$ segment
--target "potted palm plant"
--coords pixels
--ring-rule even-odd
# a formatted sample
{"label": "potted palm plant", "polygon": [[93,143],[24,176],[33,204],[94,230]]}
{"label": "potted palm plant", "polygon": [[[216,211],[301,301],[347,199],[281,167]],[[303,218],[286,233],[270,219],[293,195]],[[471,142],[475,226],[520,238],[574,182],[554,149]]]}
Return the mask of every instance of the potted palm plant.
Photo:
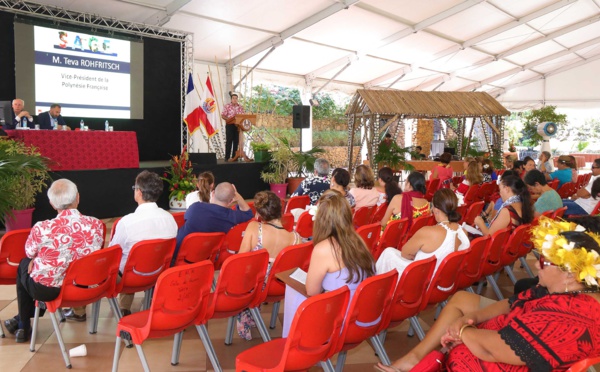
{"label": "potted palm plant", "polygon": [[317,158],[316,154],[325,153],[324,149],[318,147],[314,147],[307,151],[293,151],[287,138],[282,137],[280,140],[285,147],[292,153],[293,161],[289,170],[292,175],[287,179],[288,187],[288,192],[289,194],[293,193],[308,174],[312,174],[314,171],[314,165]]}
{"label": "potted palm plant", "polygon": [[395,143],[389,143],[381,142],[378,147],[378,151],[373,160],[377,164],[379,168],[384,167],[389,167],[394,170],[399,170],[401,169],[409,171],[413,170],[415,168],[413,166],[406,162],[406,154],[411,154],[410,148],[402,148]]}
{"label": "potted palm plant", "polygon": [[288,147],[280,145],[271,154],[271,158],[265,170],[261,174],[261,179],[265,182],[270,184],[270,189],[281,198],[285,198],[286,196],[287,185],[286,181],[290,168],[293,164],[293,154]]}
{"label": "potted palm plant", "polygon": [[22,142],[9,139],[0,140],[0,220],[5,223],[7,231],[31,227],[36,194],[42,191],[50,177],[48,171],[49,159],[43,157],[35,147],[26,145]]}

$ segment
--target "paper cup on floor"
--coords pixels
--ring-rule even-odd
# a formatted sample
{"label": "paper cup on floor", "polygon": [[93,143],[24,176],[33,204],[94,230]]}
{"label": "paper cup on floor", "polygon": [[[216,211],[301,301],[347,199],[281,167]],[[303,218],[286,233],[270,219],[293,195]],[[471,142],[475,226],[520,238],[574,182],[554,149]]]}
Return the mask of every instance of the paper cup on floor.
{"label": "paper cup on floor", "polygon": [[82,357],[87,355],[87,351],[86,346],[85,344],[80,345],[80,346],[70,349],[69,352],[70,357]]}

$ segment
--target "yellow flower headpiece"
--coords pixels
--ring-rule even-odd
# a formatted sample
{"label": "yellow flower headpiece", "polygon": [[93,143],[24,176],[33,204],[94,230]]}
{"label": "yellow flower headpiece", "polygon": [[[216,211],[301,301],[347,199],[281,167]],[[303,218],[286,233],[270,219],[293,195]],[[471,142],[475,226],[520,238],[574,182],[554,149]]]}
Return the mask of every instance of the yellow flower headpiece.
{"label": "yellow flower headpiece", "polygon": [[541,217],[538,226],[532,229],[532,241],[535,248],[549,261],[567,271],[573,273],[579,282],[584,282],[589,286],[598,286],[598,279],[600,279],[600,256],[595,250],[583,248],[575,248],[575,243],[566,241],[568,240],[564,237],[558,234],[568,231],[575,231],[584,232],[600,244],[600,237],[598,234],[587,232],[585,228],[573,222],[562,221],[558,221],[545,217]]}

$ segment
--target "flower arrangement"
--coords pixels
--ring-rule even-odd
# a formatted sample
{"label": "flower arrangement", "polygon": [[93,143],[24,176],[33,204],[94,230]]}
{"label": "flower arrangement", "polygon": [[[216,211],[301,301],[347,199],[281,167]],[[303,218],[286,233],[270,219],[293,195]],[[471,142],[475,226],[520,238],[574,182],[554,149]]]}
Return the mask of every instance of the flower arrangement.
{"label": "flower arrangement", "polygon": [[597,279],[600,279],[600,255],[594,250],[583,248],[575,248],[574,243],[566,241],[568,239],[558,234],[568,231],[575,231],[584,232],[600,244],[600,236],[593,233],[587,232],[585,228],[573,222],[560,221],[556,221],[546,217],[542,217],[538,226],[532,230],[532,240],[537,250],[547,258],[551,262],[556,265],[564,268],[575,275],[576,279],[580,282],[584,282],[589,286],[598,286]]}
{"label": "flower arrangement", "polygon": [[515,152],[517,151],[516,147],[513,142],[509,142],[509,146],[508,151],[511,152]]}
{"label": "flower arrangement", "polygon": [[169,192],[170,190],[169,199],[175,197],[176,200],[184,200],[187,194],[197,189],[196,188],[196,177],[193,173],[192,163],[189,159],[186,147],[184,147],[180,155],[173,155],[170,161],[170,167],[166,169],[165,173],[163,175],[162,179],[166,181],[169,185]]}

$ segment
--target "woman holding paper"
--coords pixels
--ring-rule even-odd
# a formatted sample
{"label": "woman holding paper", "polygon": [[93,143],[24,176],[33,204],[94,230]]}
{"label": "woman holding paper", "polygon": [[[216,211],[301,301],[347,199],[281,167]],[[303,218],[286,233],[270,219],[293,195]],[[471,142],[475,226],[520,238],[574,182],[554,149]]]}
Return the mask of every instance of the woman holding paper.
{"label": "woman holding paper", "polygon": [[[375,274],[373,258],[360,236],[356,233],[352,220],[352,213],[349,205],[345,198],[336,190],[327,190],[319,200],[318,207],[315,217],[313,232],[314,249],[311,257],[310,264],[306,278],[306,293],[310,296],[333,290],[348,285],[352,295],[361,281]],[[286,289],[282,337],[287,337],[295,312],[306,297],[287,285]]]}

